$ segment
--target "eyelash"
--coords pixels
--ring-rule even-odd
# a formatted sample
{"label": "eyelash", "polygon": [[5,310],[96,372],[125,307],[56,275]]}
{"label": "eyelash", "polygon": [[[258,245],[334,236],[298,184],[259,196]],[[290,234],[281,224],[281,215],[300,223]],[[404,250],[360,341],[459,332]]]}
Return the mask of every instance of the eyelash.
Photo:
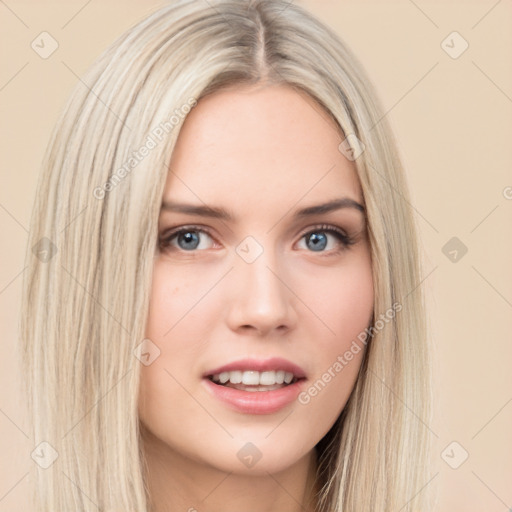
{"label": "eyelash", "polygon": [[[335,226],[326,224],[323,224],[314,226],[300,236],[300,240],[301,240],[308,235],[319,232],[329,233],[335,236],[341,244],[341,248],[330,250],[332,251],[319,251],[319,254],[323,254],[325,256],[338,254],[347,249],[352,245],[356,243],[356,239],[347,235],[341,230]],[[181,234],[189,232],[197,232],[204,233],[214,239],[213,235],[208,228],[195,225],[191,225],[182,227],[162,236],[160,240],[160,247],[164,249],[170,248],[171,242],[173,239]],[[196,250],[186,251],[178,248],[171,248],[184,253],[192,253],[199,252]],[[313,253],[316,251],[309,251]]]}

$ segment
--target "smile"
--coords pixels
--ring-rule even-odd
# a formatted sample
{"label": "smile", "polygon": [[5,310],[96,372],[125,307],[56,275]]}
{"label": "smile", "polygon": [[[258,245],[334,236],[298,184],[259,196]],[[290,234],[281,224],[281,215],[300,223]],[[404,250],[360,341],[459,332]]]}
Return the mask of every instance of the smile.
{"label": "smile", "polygon": [[227,371],[210,376],[211,380],[216,383],[225,386],[246,391],[267,391],[279,389],[289,384],[297,381],[299,379],[292,373],[284,370],[272,371],[265,371],[261,372],[252,370],[241,371],[237,370],[235,371]]}
{"label": "smile", "polygon": [[206,389],[211,396],[230,408],[240,413],[251,414],[272,414],[293,403],[304,386],[306,375],[303,369],[299,366],[282,358],[272,358],[265,360],[246,359],[232,362],[204,373],[203,379]]}

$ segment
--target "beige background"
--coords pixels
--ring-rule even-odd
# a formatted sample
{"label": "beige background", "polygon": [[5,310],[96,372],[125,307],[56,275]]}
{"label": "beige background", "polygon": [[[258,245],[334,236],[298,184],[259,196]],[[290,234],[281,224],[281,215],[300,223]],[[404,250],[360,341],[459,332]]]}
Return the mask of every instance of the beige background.
{"label": "beige background", "polygon": [[[397,137],[411,183],[414,213],[418,220],[427,263],[423,284],[428,295],[435,356],[435,418],[428,426],[436,444],[436,461],[425,487],[439,490],[438,511],[504,512],[512,508],[512,380],[511,373],[512,251],[511,222],[512,206],[512,29],[512,3],[492,0],[472,1],[402,0],[392,2],[296,0],[331,25],[360,57],[377,87]],[[6,0],[0,2],[1,43],[0,104],[2,110],[0,214],[1,241],[0,292],[1,335],[0,438],[0,512],[28,510],[26,499],[30,478],[36,473],[30,454],[34,447],[27,434],[18,385],[22,378],[16,370],[16,339],[24,249],[39,166],[50,131],[70,90],[99,53],[124,30],[163,3],[155,1],[46,1]],[[31,49],[30,43],[45,30],[58,41],[59,49],[45,61]],[[442,49],[441,42],[455,30],[470,44],[464,53],[454,60]],[[468,252],[454,263],[441,250],[453,236],[468,247]],[[459,461],[465,449],[470,456],[457,470],[450,467]],[[445,43],[455,52],[461,44],[451,37]],[[443,452],[452,441],[460,443]],[[417,421],[411,410],[411,421]]]}

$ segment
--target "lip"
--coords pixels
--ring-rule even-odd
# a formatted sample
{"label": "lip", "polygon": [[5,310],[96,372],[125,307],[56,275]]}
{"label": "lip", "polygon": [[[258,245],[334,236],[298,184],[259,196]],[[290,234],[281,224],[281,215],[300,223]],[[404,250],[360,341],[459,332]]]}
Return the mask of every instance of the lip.
{"label": "lip", "polygon": [[[274,371],[283,370],[287,372],[293,373],[294,376],[300,379],[304,379],[306,375],[304,371],[300,366],[285,359],[276,357],[264,360],[248,359],[237,360],[220,367],[215,368],[204,373],[202,377],[207,378],[213,375],[229,371],[257,371],[261,372],[266,371]],[[268,394],[273,392],[264,392]]]}
{"label": "lip", "polygon": [[[277,412],[296,400],[304,385],[306,378],[305,371],[298,365],[280,357],[275,357],[264,360],[259,360],[250,358],[238,360],[205,372],[202,381],[209,394],[237,412],[248,414],[271,414]],[[278,389],[269,391],[244,391],[220,385],[213,382],[209,377],[223,372],[236,371],[276,371],[281,370],[292,373],[298,380],[294,383]]]}
{"label": "lip", "polygon": [[301,379],[294,383],[286,386],[282,388],[270,391],[244,391],[216,384],[205,376],[202,381],[208,393],[225,404],[231,409],[241,413],[257,415],[270,414],[275,413],[295,401],[302,390],[304,386],[305,379]]}

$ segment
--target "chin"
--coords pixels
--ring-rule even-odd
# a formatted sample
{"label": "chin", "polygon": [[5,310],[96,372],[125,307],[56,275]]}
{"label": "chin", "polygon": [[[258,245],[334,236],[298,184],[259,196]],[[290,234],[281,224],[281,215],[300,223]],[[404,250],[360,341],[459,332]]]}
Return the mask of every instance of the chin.
{"label": "chin", "polygon": [[[277,436],[274,440],[266,439],[250,441],[241,441],[237,439],[230,441],[230,446],[218,446],[218,451],[210,454],[206,463],[228,473],[230,472],[238,474],[257,476],[268,476],[268,473],[278,473],[285,470],[296,463],[308,454],[310,450],[298,451],[298,443],[291,446],[286,446]],[[314,449],[314,442],[311,448]]]}

